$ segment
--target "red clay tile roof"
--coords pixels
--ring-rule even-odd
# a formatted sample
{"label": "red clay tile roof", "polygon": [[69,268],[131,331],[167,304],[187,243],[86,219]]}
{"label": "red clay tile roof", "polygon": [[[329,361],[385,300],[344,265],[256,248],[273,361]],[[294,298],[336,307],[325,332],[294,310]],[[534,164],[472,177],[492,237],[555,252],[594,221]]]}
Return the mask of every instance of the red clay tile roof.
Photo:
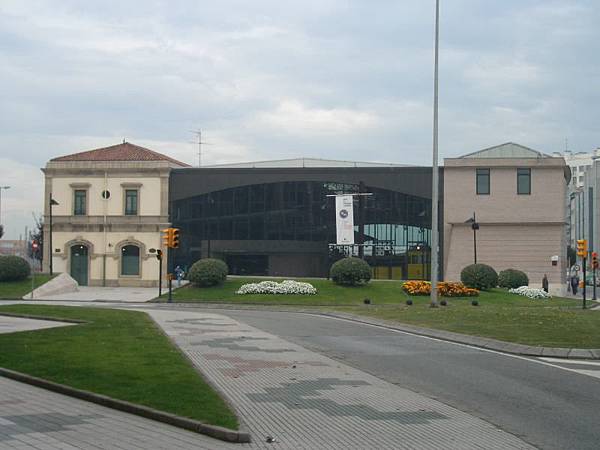
{"label": "red clay tile roof", "polygon": [[132,144],[128,142],[123,143],[107,147],[72,154],[51,159],[51,161],[142,161],[168,161],[186,167],[190,166],[167,156],[146,148]]}

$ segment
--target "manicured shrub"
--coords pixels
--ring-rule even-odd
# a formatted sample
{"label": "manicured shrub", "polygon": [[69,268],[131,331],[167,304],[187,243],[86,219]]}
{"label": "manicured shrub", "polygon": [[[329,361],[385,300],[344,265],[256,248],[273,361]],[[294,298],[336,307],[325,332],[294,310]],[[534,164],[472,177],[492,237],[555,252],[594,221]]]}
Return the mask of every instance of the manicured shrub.
{"label": "manicured shrub", "polygon": [[368,283],[370,281],[372,274],[371,267],[363,259],[352,257],[348,257],[335,262],[331,267],[330,272],[330,276],[334,283],[341,285],[354,286]]}
{"label": "manicured shrub", "polygon": [[461,272],[461,281],[468,287],[481,290],[487,290],[496,287],[498,284],[498,275],[492,267],[485,264],[473,264],[465,267]]}
{"label": "manicured shrub", "polygon": [[201,287],[207,287],[222,284],[226,279],[229,269],[226,263],[218,259],[208,258],[206,259],[202,259],[194,263],[189,270],[188,279],[195,285]]}
{"label": "manicured shrub", "polygon": [[17,281],[26,279],[30,274],[30,267],[26,260],[18,256],[0,256],[0,281]]}
{"label": "manicured shrub", "polygon": [[514,269],[507,269],[500,272],[498,276],[498,286],[506,288],[513,289],[523,286],[528,286],[529,282],[528,276],[522,271]]}

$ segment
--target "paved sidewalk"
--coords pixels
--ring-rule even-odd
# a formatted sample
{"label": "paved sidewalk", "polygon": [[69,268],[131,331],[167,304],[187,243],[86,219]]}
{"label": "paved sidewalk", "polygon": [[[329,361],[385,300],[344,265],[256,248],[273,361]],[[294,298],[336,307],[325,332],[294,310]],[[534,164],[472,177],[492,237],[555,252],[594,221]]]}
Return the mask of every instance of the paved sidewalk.
{"label": "paved sidewalk", "polygon": [[438,402],[391,384],[222,315],[184,311],[146,310],[172,338],[211,382],[221,390],[239,412],[243,424],[253,436],[254,446],[263,446],[268,436],[275,437],[275,442],[267,446],[276,449],[334,449],[338,448],[377,449],[526,449],[534,447],[484,421]]}
{"label": "paved sidewalk", "polygon": [[158,422],[121,412],[0,377],[0,449],[26,449],[49,450],[86,449],[203,449],[211,450],[247,448],[245,444],[229,444],[201,435]]}
{"label": "paved sidewalk", "polygon": [[108,302],[112,301],[119,302],[146,302],[155,298],[158,296],[158,288],[114,287],[94,287],[80,286],[76,292],[72,292],[46,296],[35,298],[30,301],[42,300],[61,301],[81,301],[94,302],[92,301]]}
{"label": "paved sidewalk", "polygon": [[7,316],[0,315],[0,333],[9,333],[41,329],[76,325],[73,323],[33,319]]}

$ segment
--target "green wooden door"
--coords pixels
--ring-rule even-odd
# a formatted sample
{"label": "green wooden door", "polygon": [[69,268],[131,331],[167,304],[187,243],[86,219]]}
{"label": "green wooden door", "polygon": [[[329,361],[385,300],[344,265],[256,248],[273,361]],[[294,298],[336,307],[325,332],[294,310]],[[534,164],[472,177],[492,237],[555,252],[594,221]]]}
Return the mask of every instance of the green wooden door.
{"label": "green wooden door", "polygon": [[84,245],[76,245],[71,247],[71,262],[70,273],[73,278],[77,281],[80,286],[88,286],[88,248]]}

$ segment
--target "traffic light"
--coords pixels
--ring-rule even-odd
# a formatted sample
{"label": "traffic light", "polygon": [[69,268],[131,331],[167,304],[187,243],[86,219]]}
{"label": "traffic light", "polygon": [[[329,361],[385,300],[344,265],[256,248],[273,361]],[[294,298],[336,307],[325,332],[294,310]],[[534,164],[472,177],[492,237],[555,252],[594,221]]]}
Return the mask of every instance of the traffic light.
{"label": "traffic light", "polygon": [[171,242],[171,248],[179,248],[179,229],[177,228],[171,228],[172,235]]}
{"label": "traffic light", "polygon": [[592,252],[592,264],[591,264],[593,269],[597,269],[600,267],[598,259],[598,255],[597,252]]}
{"label": "traffic light", "polygon": [[31,244],[32,251],[34,254],[37,253],[39,246],[38,242],[37,240],[33,240]]}
{"label": "traffic light", "polygon": [[577,255],[583,258],[586,258],[587,254],[587,241],[584,239],[579,239],[581,240],[577,240]]}
{"label": "traffic light", "polygon": [[165,247],[170,248],[172,247],[173,237],[173,230],[172,228],[169,228],[161,230],[163,234],[162,238],[163,244]]}
{"label": "traffic light", "polygon": [[156,257],[160,262],[162,259],[162,250],[158,249],[156,251]]}

